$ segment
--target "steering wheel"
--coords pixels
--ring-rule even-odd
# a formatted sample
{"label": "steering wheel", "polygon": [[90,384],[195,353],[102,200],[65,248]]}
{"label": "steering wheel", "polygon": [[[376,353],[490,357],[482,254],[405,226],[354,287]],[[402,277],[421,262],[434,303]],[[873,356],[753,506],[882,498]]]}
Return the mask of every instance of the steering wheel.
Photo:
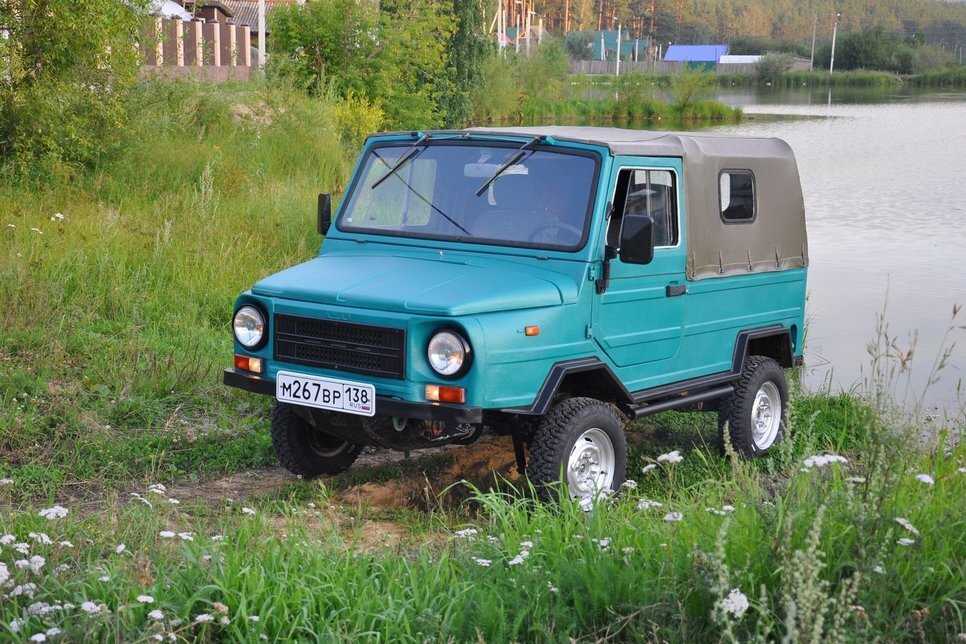
{"label": "steering wheel", "polygon": [[570,224],[563,222],[555,221],[551,222],[545,223],[537,227],[528,237],[528,241],[536,241],[537,239],[545,230],[555,228],[571,233],[574,237],[574,242],[578,241],[582,236],[582,230]]}

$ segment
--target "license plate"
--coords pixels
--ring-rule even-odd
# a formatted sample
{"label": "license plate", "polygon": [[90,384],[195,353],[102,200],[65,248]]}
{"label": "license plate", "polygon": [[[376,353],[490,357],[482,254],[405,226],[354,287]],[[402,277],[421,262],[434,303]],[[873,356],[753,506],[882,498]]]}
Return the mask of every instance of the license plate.
{"label": "license plate", "polygon": [[366,416],[375,416],[375,388],[369,384],[339,380],[310,375],[279,371],[276,380],[276,398],[282,402]]}

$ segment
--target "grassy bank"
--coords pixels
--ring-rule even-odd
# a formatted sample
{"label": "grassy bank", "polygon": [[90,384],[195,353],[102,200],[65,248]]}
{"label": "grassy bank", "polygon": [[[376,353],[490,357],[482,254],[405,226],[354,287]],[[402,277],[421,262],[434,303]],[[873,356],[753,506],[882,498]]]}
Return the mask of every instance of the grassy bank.
{"label": "grassy bank", "polygon": [[[209,88],[158,83],[135,98],[141,119],[121,158],[95,171],[0,187],[0,409],[0,639],[25,639],[40,633],[64,640],[354,640],[363,637],[397,641],[736,640],[740,639],[949,641],[966,631],[964,579],[966,556],[966,455],[957,426],[922,438],[898,416],[875,412],[849,396],[795,397],[790,438],[769,458],[749,464],[718,453],[715,418],[709,415],[663,414],[632,431],[628,474],[637,483],[590,511],[537,505],[513,470],[509,445],[485,443],[406,461],[385,462],[381,453],[341,477],[309,482],[275,472],[266,432],[266,399],[230,391],[219,383],[231,349],[228,319],[234,297],[259,277],[315,254],[314,197],[319,191],[343,188],[354,153],[342,143],[347,129],[331,102],[259,86]],[[684,461],[658,464],[657,456],[677,448]],[[840,454],[847,462],[815,463],[818,454]],[[493,483],[494,468],[510,480]],[[475,488],[456,483],[467,475]]]}

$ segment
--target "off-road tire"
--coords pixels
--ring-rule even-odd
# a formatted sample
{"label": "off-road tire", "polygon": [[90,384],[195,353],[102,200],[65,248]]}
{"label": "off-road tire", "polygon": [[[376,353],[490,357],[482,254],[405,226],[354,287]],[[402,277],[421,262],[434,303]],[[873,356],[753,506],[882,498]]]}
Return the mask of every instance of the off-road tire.
{"label": "off-road tire", "polygon": [[785,429],[788,400],[788,392],[783,370],[775,360],[762,356],[751,356],[745,361],[741,375],[735,385],[734,393],[722,400],[719,409],[719,427],[722,449],[725,441],[724,428],[727,421],[731,446],[741,455],[747,458],[760,457],[782,440]]}
{"label": "off-road tire", "polygon": [[351,466],[363,449],[362,445],[346,441],[320,430],[298,415],[292,405],[275,401],[271,413],[271,442],[282,466],[294,474],[308,478],[324,475],[334,475],[342,472]]}
{"label": "off-road tire", "polygon": [[530,443],[527,475],[542,500],[555,501],[560,493],[569,494],[573,498],[595,496],[594,492],[577,489],[575,483],[576,475],[568,470],[571,459],[580,454],[578,439],[584,444],[596,441],[609,444],[612,471],[604,477],[610,479],[606,487],[617,491],[625,481],[627,452],[622,419],[612,406],[592,398],[575,397],[565,399],[555,405],[541,420]]}

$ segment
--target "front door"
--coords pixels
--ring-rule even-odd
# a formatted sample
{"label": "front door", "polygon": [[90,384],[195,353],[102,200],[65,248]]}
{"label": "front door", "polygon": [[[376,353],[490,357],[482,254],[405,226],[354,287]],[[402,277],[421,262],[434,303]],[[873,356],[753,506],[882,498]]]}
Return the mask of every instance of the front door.
{"label": "front door", "polygon": [[608,226],[607,243],[615,247],[619,244],[621,224],[625,213],[649,214],[654,220],[655,249],[653,262],[646,265],[623,264],[618,257],[612,260],[609,285],[604,293],[598,295],[594,321],[594,338],[617,367],[626,368],[621,378],[631,391],[673,381],[683,334],[686,287],[685,273],[686,255],[682,240],[681,193],[681,163],[675,159],[654,159],[643,165],[640,160],[619,159],[613,184],[613,211]]}

